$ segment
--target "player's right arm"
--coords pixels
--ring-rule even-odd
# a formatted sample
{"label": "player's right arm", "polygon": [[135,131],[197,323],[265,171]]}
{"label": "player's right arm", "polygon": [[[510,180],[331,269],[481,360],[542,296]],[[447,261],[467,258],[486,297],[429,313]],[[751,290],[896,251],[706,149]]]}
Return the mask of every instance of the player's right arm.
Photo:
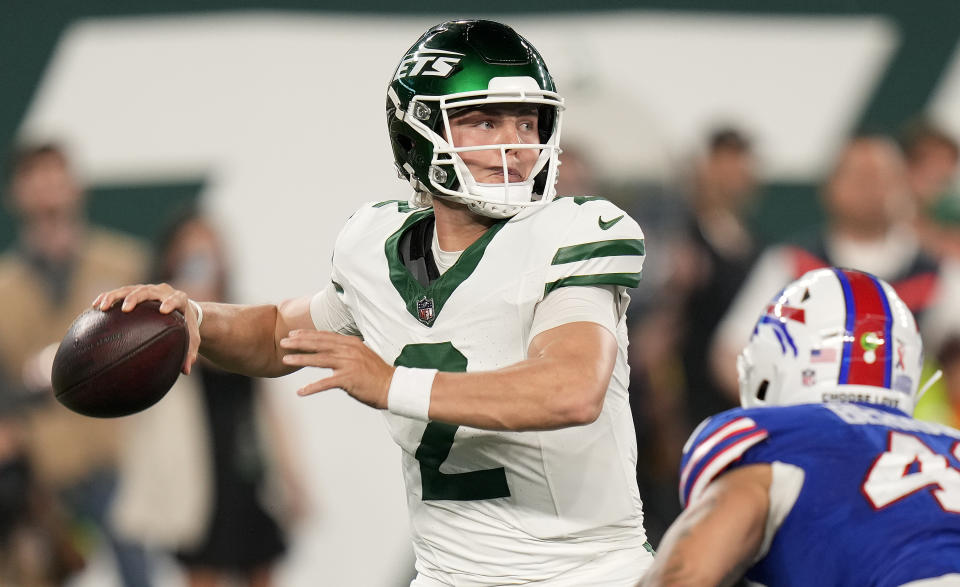
{"label": "player's right arm", "polygon": [[314,329],[310,314],[310,297],[297,298],[274,305],[244,305],[204,302],[202,306],[203,313],[202,330],[197,326],[197,314],[185,293],[167,284],[127,286],[103,293],[94,301],[93,306],[105,310],[122,300],[121,310],[130,311],[138,304],[147,300],[161,301],[160,311],[165,314],[178,309],[186,318],[190,339],[187,356],[182,371],[188,375],[200,352],[223,369],[252,376],[269,377],[284,375],[297,369],[283,363],[282,359],[285,352],[278,342],[294,329]]}
{"label": "player's right arm", "polygon": [[762,545],[770,502],[769,492],[772,481],[772,472],[770,464],[754,464],[731,470],[712,482],[698,499],[679,516],[664,536],[651,567],[640,584],[644,587],[665,586],[672,587],[714,585],[723,586],[735,584],[754,561]]}
{"label": "player's right arm", "polygon": [[204,320],[201,328],[199,352],[219,366],[227,370],[252,376],[267,377],[281,376],[297,370],[281,362],[286,353],[278,342],[292,330],[314,328],[310,315],[310,296],[287,300],[275,305],[259,305],[253,306],[218,303],[203,303]]}

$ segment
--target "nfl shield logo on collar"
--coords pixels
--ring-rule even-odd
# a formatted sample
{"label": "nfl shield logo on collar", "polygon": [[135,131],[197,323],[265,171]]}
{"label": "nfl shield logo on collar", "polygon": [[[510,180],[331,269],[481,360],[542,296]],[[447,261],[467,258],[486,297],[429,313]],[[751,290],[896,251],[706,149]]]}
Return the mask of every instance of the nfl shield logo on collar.
{"label": "nfl shield logo on collar", "polygon": [[416,301],[419,320],[425,323],[430,323],[434,318],[434,301],[425,296]]}

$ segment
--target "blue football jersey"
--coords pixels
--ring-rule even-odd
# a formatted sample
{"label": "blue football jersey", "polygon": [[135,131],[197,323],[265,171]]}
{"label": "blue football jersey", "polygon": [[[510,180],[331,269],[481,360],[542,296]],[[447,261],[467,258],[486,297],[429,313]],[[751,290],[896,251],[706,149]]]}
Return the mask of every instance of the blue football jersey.
{"label": "blue football jersey", "polygon": [[858,403],[834,403],[730,410],[705,421],[693,434],[684,451],[679,489],[684,507],[696,500],[711,481],[727,470],[751,464],[780,462],[799,467],[804,473],[803,486],[789,514],[784,519],[766,555],[747,572],[747,579],[764,585],[805,586],[895,586],[922,579],[960,573],[960,431],[911,418],[891,408]]}

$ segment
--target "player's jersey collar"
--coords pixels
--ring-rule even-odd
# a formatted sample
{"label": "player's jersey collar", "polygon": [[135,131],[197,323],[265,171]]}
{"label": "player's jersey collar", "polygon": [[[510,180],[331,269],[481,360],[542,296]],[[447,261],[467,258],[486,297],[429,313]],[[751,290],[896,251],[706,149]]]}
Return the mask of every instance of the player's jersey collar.
{"label": "player's jersey collar", "polygon": [[391,282],[403,300],[408,311],[415,318],[428,327],[432,326],[446,302],[460,284],[470,277],[478,265],[487,247],[493,238],[506,223],[506,220],[499,221],[488,229],[482,236],[464,250],[457,262],[437,279],[427,286],[421,285],[414,277],[403,263],[399,248],[400,239],[406,231],[415,224],[433,214],[432,208],[411,213],[397,231],[387,238],[385,248]]}

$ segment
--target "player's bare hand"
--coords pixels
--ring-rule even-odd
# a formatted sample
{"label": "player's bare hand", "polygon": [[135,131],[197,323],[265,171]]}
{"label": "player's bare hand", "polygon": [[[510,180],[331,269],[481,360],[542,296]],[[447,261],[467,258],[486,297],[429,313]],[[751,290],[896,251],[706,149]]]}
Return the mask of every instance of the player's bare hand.
{"label": "player's bare hand", "polygon": [[165,283],[159,284],[143,284],[126,286],[102,293],[94,300],[92,306],[104,312],[120,301],[122,312],[131,312],[139,303],[150,300],[155,300],[161,303],[159,311],[165,315],[177,309],[182,313],[186,320],[189,336],[189,342],[187,355],[181,372],[188,375],[197,359],[200,342],[199,328],[197,322],[198,317],[196,311],[189,302],[187,294]]}
{"label": "player's bare hand", "polygon": [[387,397],[394,370],[358,338],[329,332],[310,330],[293,330],[280,342],[281,348],[291,352],[283,357],[283,364],[300,367],[309,366],[333,369],[331,376],[312,383],[297,391],[303,396],[335,388],[341,388],[356,399],[374,408],[383,409],[387,408]]}

